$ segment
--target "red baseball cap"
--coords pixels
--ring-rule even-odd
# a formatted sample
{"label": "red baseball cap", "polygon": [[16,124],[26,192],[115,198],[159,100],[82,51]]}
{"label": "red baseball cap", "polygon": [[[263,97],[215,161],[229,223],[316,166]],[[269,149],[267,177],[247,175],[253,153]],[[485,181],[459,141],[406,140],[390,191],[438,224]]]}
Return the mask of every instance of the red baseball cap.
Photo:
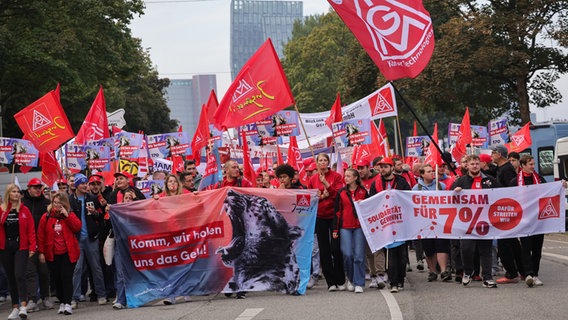
{"label": "red baseball cap", "polygon": [[306,171],[312,171],[317,169],[317,166],[315,162],[312,162],[311,165],[310,163],[306,169]]}
{"label": "red baseball cap", "polygon": [[42,186],[43,184],[39,178],[33,178],[28,182],[27,187],[34,186]]}
{"label": "red baseball cap", "polygon": [[356,166],[362,166],[360,167],[366,166],[370,166],[370,162],[369,161],[364,159],[359,159],[361,160],[357,161]]}
{"label": "red baseball cap", "polygon": [[128,172],[124,171],[120,172],[118,172],[114,174],[115,179],[118,176],[123,176],[130,180],[131,179],[133,178],[132,174]]}
{"label": "red baseball cap", "polygon": [[394,166],[393,162],[391,158],[386,157],[384,158],[378,163],[379,165],[384,164],[392,166]]}
{"label": "red baseball cap", "polygon": [[89,179],[89,183],[97,182],[101,182],[102,184],[102,177],[98,175],[91,175]]}
{"label": "red baseball cap", "polygon": [[60,178],[62,179],[59,179],[55,182],[59,185],[60,184],[66,184],[69,182],[64,178]]}
{"label": "red baseball cap", "polygon": [[486,154],[480,154],[479,157],[481,162],[491,163],[492,161],[492,159],[490,155]]}

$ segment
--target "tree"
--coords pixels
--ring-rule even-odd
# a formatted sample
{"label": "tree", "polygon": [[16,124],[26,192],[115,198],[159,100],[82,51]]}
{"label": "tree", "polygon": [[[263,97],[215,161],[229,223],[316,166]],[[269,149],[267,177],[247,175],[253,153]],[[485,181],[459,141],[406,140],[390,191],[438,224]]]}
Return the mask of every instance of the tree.
{"label": "tree", "polygon": [[[169,119],[169,112],[163,95],[168,79],[160,80],[139,40],[132,37],[128,26],[135,14],[143,14],[144,5],[142,0],[123,1],[118,0],[49,1],[11,1],[0,2],[0,96],[5,136],[21,137],[21,133],[13,118],[14,114],[49,91],[54,89],[57,83],[61,84],[62,104],[76,133],[84,119],[100,85],[104,86],[108,112],[125,107],[127,120],[132,125],[131,129],[154,133],[166,132],[175,129],[175,122]],[[145,117],[150,117],[144,121],[138,121]]]}

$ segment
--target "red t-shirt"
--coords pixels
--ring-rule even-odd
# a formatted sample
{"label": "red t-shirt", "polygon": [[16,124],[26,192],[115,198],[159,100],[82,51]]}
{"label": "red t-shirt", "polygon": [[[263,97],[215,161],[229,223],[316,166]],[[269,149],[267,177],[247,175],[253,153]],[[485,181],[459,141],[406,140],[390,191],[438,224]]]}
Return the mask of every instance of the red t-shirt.
{"label": "red t-shirt", "polygon": [[57,220],[53,226],[54,230],[54,254],[57,255],[61,255],[67,253],[67,245],[66,245],[63,233],[62,227],[61,220]]}

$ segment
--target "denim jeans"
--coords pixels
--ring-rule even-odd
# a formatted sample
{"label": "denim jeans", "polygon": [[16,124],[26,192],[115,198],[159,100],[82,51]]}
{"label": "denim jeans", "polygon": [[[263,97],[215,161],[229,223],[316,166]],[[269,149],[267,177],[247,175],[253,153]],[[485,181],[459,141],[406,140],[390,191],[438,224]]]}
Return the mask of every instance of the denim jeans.
{"label": "denim jeans", "polygon": [[73,300],[78,301],[81,294],[81,277],[85,269],[85,263],[88,263],[92,274],[95,288],[94,289],[98,298],[106,298],[106,295],[104,281],[100,259],[99,244],[99,240],[79,239],[80,251],[80,256],[77,262],[73,275]]}
{"label": "denim jeans", "polygon": [[365,285],[365,248],[366,242],[364,234],[361,228],[354,229],[340,229],[340,244],[342,255],[343,253],[344,269],[348,278],[354,285],[364,287]]}

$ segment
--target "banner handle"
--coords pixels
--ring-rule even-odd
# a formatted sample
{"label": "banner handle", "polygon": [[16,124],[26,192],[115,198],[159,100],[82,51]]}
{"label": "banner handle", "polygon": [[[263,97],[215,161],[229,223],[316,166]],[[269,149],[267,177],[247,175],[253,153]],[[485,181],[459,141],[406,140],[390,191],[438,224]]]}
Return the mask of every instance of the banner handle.
{"label": "banner handle", "polygon": [[294,107],[297,113],[298,113],[298,117],[300,121],[300,123],[304,132],[304,134],[308,143],[309,148],[314,159],[315,161],[315,155],[312,147],[306,130],[303,122],[301,118],[300,113],[297,107],[297,104],[294,104]]}

